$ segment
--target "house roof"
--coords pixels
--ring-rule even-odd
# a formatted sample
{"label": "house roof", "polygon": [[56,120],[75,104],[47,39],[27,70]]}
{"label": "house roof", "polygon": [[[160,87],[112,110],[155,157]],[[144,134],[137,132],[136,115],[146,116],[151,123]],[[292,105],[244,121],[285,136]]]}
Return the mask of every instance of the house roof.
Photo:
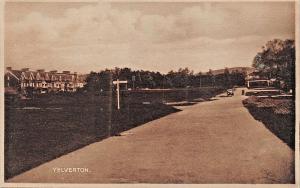
{"label": "house roof", "polygon": [[68,82],[74,81],[81,82],[85,82],[87,75],[85,74],[70,73],[66,72],[61,73],[53,72],[35,71],[31,71],[13,70],[6,70],[5,74],[10,74],[17,79],[21,79],[23,76],[23,79],[30,79],[44,81],[50,80],[53,81],[70,81]]}
{"label": "house roof", "polygon": [[36,73],[32,71],[28,71],[24,72],[23,70],[22,75],[25,79],[35,79],[35,74],[33,73]]}
{"label": "house roof", "polygon": [[9,74],[15,78],[19,80],[21,76],[22,72],[17,70],[6,70],[5,73],[5,75]]}

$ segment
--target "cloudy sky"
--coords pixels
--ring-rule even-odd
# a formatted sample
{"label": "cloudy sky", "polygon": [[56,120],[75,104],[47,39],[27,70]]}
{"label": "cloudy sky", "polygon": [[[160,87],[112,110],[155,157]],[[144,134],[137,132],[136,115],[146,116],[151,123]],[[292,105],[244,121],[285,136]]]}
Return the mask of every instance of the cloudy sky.
{"label": "cloudy sky", "polygon": [[203,2],[193,3],[63,3],[29,3],[11,2],[5,4],[5,64],[16,69],[26,67],[33,69],[43,68],[47,70],[69,70],[83,73],[116,67],[130,67],[134,69],[140,69],[167,72],[171,70],[176,70],[181,67],[188,67],[196,72],[235,66],[251,66],[252,59],[267,41],[275,38],[286,39],[294,39],[294,2],[261,2],[243,3],[239,2],[207,3]]}

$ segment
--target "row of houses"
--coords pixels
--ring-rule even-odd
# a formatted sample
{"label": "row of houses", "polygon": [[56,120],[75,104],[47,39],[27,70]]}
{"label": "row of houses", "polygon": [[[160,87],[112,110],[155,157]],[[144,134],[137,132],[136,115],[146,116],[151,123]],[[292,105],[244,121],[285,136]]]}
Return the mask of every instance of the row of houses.
{"label": "row of houses", "polygon": [[5,73],[5,87],[6,91],[13,91],[20,92],[23,94],[28,94],[29,92],[36,93],[40,93],[57,92],[61,91],[66,92],[74,92],[81,88],[85,85],[86,75],[76,73],[76,72],[72,73],[68,71],[59,72],[55,70],[47,72],[43,69],[38,70],[34,71],[29,70],[29,68],[24,68],[20,70],[14,70],[10,67],[7,67]]}

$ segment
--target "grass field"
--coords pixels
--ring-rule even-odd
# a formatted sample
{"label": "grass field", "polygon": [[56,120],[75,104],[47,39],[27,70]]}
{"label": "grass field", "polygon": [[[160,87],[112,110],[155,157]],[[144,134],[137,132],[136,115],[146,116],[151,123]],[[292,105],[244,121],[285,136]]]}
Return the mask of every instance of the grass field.
{"label": "grass field", "polygon": [[291,99],[282,99],[266,98],[262,98],[251,96],[243,101],[243,103],[255,119],[256,119],[264,123],[265,126],[279,138],[292,148],[294,151],[295,147],[295,102]]}
{"label": "grass field", "polygon": [[166,102],[192,101],[198,98],[208,99],[223,91],[221,88],[204,88],[200,89],[155,90],[133,91],[125,91],[121,93],[121,109],[117,111],[115,93],[111,96],[107,93],[100,93],[96,94],[86,93],[59,94],[53,95],[48,94],[37,96],[33,99],[27,100],[22,100],[6,96],[5,107],[5,178],[7,179],[39,165],[43,163],[92,143],[117,134],[163,116],[179,111],[171,106],[165,105]]}

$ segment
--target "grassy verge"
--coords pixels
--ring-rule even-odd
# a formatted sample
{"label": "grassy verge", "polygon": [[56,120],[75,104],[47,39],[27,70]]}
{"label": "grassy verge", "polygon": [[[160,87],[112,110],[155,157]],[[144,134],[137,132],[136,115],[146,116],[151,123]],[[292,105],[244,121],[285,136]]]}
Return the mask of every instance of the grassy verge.
{"label": "grassy verge", "polygon": [[291,99],[280,99],[266,98],[262,98],[251,96],[243,101],[244,106],[247,108],[254,118],[264,123],[265,126],[279,138],[287,144],[290,148],[295,149],[295,102]]}
{"label": "grassy verge", "polygon": [[171,106],[166,105],[162,102],[179,101],[183,100],[192,101],[197,98],[208,99],[223,91],[221,89],[211,88],[206,88],[201,90],[192,89],[188,90],[150,91],[140,91],[122,92],[121,97],[121,110],[116,110],[116,98],[114,93],[112,98],[106,93],[97,94],[85,93],[81,93],[37,96],[32,100],[19,100],[15,98],[6,97],[5,106],[5,178],[7,179],[48,161],[92,143],[117,134],[123,131],[127,130],[172,113],[179,111]]}

